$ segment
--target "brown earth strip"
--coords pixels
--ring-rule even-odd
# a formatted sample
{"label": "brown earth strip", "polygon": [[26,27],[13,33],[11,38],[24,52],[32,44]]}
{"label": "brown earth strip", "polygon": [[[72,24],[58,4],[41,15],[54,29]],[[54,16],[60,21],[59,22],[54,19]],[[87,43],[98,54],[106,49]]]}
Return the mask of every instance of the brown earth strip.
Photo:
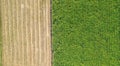
{"label": "brown earth strip", "polygon": [[50,19],[50,0],[2,0],[1,3],[2,9],[1,7],[2,17],[2,34],[3,40],[2,38],[3,43],[2,60],[2,65],[5,66],[51,66],[51,33],[50,28],[51,30]]}

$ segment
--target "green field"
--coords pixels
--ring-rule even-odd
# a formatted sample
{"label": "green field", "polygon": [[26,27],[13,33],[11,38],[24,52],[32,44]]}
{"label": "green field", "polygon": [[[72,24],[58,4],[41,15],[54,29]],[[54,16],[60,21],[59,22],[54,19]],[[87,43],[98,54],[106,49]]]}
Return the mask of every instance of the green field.
{"label": "green field", "polygon": [[2,60],[1,62],[2,58],[1,54],[2,52],[2,43],[1,45],[2,41],[2,33],[1,26],[2,28],[1,21],[1,5],[0,7],[0,66],[2,66],[2,62],[1,64]]}
{"label": "green field", "polygon": [[2,33],[1,26],[1,20],[0,23],[0,66],[2,66],[2,65],[1,61],[2,63],[1,59],[2,61],[2,55],[1,57],[2,51],[2,43],[1,45],[2,41],[2,36],[1,31]]}
{"label": "green field", "polygon": [[1,62],[2,59],[2,55],[1,57],[2,50],[1,39],[0,40],[0,66],[1,66],[2,62],[1,64],[2,60]]}
{"label": "green field", "polygon": [[120,0],[53,0],[52,5],[52,29],[53,51],[53,66],[120,66]]}

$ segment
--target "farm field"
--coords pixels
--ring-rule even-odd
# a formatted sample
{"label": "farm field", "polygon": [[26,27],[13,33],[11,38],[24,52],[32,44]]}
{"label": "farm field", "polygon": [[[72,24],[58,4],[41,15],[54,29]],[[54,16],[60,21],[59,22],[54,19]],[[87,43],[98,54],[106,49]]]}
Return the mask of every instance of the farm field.
{"label": "farm field", "polygon": [[[1,64],[2,60],[1,62],[2,58],[2,54],[1,56],[2,52],[2,43],[1,45],[2,40],[1,42],[2,39],[0,39],[0,66],[1,66],[2,62]],[[1,33],[0,32],[0,34],[1,34]],[[0,35],[0,37],[1,37],[1,36]]]}
{"label": "farm field", "polygon": [[52,5],[52,31],[53,29],[52,33],[53,51],[53,66],[120,66],[120,12],[120,0],[53,0]]}
{"label": "farm field", "polygon": [[[1,15],[0,16],[1,20],[0,21],[2,24],[0,27],[2,30],[0,33],[2,33],[2,54],[1,53],[1,46],[0,47],[0,65],[2,62],[2,66],[51,66],[51,34],[50,29],[51,31],[50,16],[50,0],[1,0],[0,3],[1,8],[0,9],[1,12],[0,13]],[[1,60],[1,55],[2,55],[2,59]],[[0,41],[0,46],[1,44],[1,42]],[[1,40],[1,35],[0,38]]]}
{"label": "farm field", "polygon": [[[2,55],[1,57],[2,51],[2,46],[1,42],[2,44],[1,32],[1,28],[0,29],[0,66],[1,66],[1,61],[2,63],[1,59],[2,61]],[[1,27],[1,25],[0,26]]]}
{"label": "farm field", "polygon": [[1,30],[1,21],[0,24],[0,66],[1,66],[2,62],[1,59],[2,61],[2,41]]}

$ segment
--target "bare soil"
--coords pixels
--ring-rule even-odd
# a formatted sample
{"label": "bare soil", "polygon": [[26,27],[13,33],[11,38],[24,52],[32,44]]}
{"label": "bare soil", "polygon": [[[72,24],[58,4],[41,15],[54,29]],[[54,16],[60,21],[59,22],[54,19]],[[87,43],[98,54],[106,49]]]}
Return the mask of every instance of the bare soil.
{"label": "bare soil", "polygon": [[5,66],[51,66],[51,35],[50,31],[51,27],[50,22],[50,0],[3,0],[1,1],[2,21],[2,32],[3,40],[2,60],[2,65]]}

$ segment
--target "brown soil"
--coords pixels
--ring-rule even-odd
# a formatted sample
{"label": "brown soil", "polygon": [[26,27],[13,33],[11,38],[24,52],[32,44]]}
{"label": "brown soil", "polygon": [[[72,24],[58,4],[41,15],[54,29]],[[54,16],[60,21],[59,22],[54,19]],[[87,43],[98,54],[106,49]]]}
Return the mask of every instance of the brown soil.
{"label": "brown soil", "polygon": [[51,27],[50,22],[50,0],[2,0],[1,3],[2,9],[1,7],[2,15],[2,24],[3,42],[3,47],[2,58],[2,62],[3,66],[51,66],[51,38],[50,31]]}

